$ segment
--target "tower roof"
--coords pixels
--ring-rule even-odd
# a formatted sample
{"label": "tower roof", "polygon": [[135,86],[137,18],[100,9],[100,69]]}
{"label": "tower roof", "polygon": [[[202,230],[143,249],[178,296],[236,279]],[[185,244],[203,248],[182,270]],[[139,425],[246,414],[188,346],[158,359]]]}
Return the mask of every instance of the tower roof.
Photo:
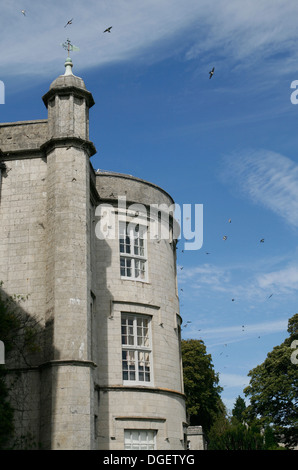
{"label": "tower roof", "polygon": [[47,106],[48,101],[52,98],[54,94],[69,94],[74,93],[78,95],[83,96],[86,98],[89,108],[94,105],[94,100],[91,93],[87,90],[83,79],[73,74],[72,69],[73,66],[72,59],[68,56],[65,62],[65,73],[57,77],[51,84],[48,92],[42,98],[46,106]]}
{"label": "tower roof", "polygon": [[59,76],[51,83],[50,88],[50,89],[55,88],[67,87],[71,86],[75,86],[82,89],[86,90],[86,87],[84,82],[83,79],[73,74],[72,69],[73,65],[72,60],[69,56],[67,58],[64,65],[65,65],[65,72],[64,74]]}

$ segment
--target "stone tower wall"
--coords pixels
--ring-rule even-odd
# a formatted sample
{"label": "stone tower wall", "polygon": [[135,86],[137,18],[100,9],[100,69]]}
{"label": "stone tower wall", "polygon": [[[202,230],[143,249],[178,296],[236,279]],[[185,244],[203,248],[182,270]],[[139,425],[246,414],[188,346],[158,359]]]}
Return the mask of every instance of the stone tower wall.
{"label": "stone tower wall", "polygon": [[[157,449],[184,449],[185,405],[184,401],[180,345],[180,320],[176,278],[176,254],[175,243],[172,238],[158,239],[149,232],[156,221],[150,214],[150,204],[173,206],[173,201],[166,192],[154,185],[130,176],[97,172],[96,181],[98,192],[102,199],[101,202],[113,207],[111,221],[115,226],[115,238],[109,236],[101,240],[97,239],[95,248],[97,255],[96,276],[98,280],[98,298],[96,298],[97,330],[97,348],[98,368],[96,372],[100,405],[98,411],[99,419],[98,442],[99,448],[124,449],[124,431],[130,429],[155,430]],[[150,317],[152,348],[152,380],[150,384],[123,383],[122,372],[121,317],[122,313]],[[131,280],[121,278],[118,226],[124,212],[129,222],[137,221],[149,229],[146,245],[147,271],[145,280]],[[119,207],[118,196],[126,197],[126,211]],[[141,204],[146,211],[146,215],[139,212],[136,219],[134,213],[136,209],[141,210]]]}
{"label": "stone tower wall", "polygon": [[[25,299],[20,304],[25,323],[31,318],[38,320],[41,342],[45,324],[46,298],[46,234],[47,220],[46,213],[47,189],[46,185],[47,165],[43,155],[38,148],[46,135],[47,129],[47,121],[33,121],[0,125],[0,148],[2,152],[1,161],[5,163],[7,169],[1,172],[0,205],[0,279],[3,283],[2,288],[2,294],[13,296],[20,296]],[[44,349],[42,348],[38,357],[30,357],[30,367],[26,366],[20,356],[11,363],[6,361],[7,368],[12,366],[18,374],[10,377],[11,382],[17,380],[11,395],[12,405],[20,411],[15,413],[15,420],[16,436],[30,436],[37,445],[39,441],[40,406],[40,380],[38,367],[39,363],[44,361]]]}

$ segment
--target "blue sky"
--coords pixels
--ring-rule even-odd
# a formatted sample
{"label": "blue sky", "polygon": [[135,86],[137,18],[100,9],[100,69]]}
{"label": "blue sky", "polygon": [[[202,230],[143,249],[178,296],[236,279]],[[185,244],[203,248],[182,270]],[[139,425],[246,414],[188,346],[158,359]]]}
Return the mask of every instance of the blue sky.
{"label": "blue sky", "polygon": [[[66,53],[61,44],[68,38],[81,50],[72,54],[74,74],[83,78],[96,103],[90,112],[90,137],[98,152],[91,160],[95,168],[131,174],[155,183],[169,192],[180,207],[184,204],[203,204],[203,246],[200,250],[185,251],[183,236],[178,245],[178,275],[184,338],[202,338],[224,388],[222,398],[228,409],[232,409],[235,400],[249,380],[246,374],[264,360],[268,352],[287,337],[287,320],[297,312],[298,262],[298,107],[291,102],[291,83],[298,78],[298,3],[291,1],[251,0],[247,2],[236,0],[151,0],[53,1],[49,4],[31,0],[12,0],[1,7],[1,36],[0,79],[5,83],[5,104],[0,106],[0,122],[47,118],[47,112],[41,99],[54,79],[63,72]],[[210,81],[209,72],[213,66],[216,72]],[[112,26],[111,33],[102,33],[107,26]],[[73,24],[64,27],[71,18]]]}

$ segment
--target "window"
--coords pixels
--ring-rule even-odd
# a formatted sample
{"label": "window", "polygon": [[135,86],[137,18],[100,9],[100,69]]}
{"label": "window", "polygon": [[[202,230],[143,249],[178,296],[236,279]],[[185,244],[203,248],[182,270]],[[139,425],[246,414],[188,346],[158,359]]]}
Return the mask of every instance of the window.
{"label": "window", "polygon": [[120,271],[121,277],[136,280],[146,280],[146,250],[145,237],[147,228],[138,224],[120,222],[119,231],[120,265]]}
{"label": "window", "polygon": [[130,430],[124,430],[124,450],[153,450],[156,448],[155,443],[156,431],[148,430]]}
{"label": "window", "polygon": [[151,350],[150,317],[143,315],[122,314],[121,323],[122,347],[122,374],[124,382],[135,383],[144,385],[152,383]]}

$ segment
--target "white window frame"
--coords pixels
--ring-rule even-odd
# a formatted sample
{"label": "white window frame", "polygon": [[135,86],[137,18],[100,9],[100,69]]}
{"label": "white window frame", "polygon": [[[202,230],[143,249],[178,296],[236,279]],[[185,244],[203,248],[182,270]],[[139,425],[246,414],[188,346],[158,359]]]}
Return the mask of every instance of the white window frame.
{"label": "white window frame", "polygon": [[132,385],[153,386],[152,345],[151,322],[151,316],[147,315],[126,313],[121,313],[121,332],[122,354],[122,380],[124,385]]}
{"label": "white window frame", "polygon": [[121,279],[132,280],[136,281],[147,282],[148,273],[147,272],[147,226],[130,222],[119,221],[119,242],[120,264],[120,273]]}
{"label": "white window frame", "polygon": [[156,430],[136,429],[124,429],[124,450],[156,450],[156,436],[157,432]]}

